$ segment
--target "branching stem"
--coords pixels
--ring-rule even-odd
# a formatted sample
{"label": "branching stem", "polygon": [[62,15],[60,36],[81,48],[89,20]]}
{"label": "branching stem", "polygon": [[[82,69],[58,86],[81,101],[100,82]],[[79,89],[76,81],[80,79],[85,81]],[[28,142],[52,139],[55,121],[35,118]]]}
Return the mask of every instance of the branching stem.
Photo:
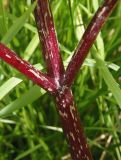
{"label": "branching stem", "polygon": [[87,143],[86,137],[85,137],[82,125],[80,122],[80,118],[77,110],[75,106],[72,93],[70,88],[74,80],[76,75],[88,53],[104,23],[114,7],[119,0],[106,0],[101,7],[100,7],[91,21],[84,34],[81,41],[80,41],[76,50],[65,72],[64,71],[63,63],[62,62],[55,31],[53,19],[49,4],[49,0],[37,0],[37,6],[35,10],[35,18],[37,23],[39,36],[41,40],[42,45],[43,53],[47,66],[47,70],[48,76],[33,67],[32,65],[18,57],[15,53],[0,43],[0,57],[6,62],[18,70],[29,78],[34,82],[47,91],[51,93],[55,97],[58,111],[60,116],[64,132],[71,150],[71,155],[74,160],[91,160],[93,159]]}

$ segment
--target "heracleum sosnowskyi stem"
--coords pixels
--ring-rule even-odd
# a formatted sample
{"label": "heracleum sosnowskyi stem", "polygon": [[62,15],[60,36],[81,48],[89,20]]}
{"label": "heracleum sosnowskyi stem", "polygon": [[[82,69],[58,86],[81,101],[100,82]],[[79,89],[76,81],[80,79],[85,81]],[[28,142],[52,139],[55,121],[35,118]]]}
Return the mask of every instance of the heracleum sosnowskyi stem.
{"label": "heracleum sosnowskyi stem", "polygon": [[[41,19],[44,23],[45,31],[41,36],[43,35],[46,41],[45,50],[48,53],[46,58],[50,60],[46,60],[47,65],[50,69],[48,68],[48,76],[37,70],[31,65],[27,62],[24,61],[14,54],[14,52],[9,49],[2,44],[0,44],[0,57],[15,68],[28,77],[40,86],[49,92],[54,95],[58,107],[57,108],[60,115],[63,128],[65,134],[69,144],[71,151],[71,155],[74,160],[93,160],[84,134],[82,124],[81,126],[79,115],[75,106],[72,93],[71,92],[70,87],[73,81],[75,76],[78,71],[88,52],[96,37],[113,8],[118,1],[119,0],[109,0],[105,1],[103,5],[99,9],[89,25],[86,30],[82,40],[79,44],[73,57],[64,75],[62,75],[64,71],[59,50],[58,51],[57,41],[55,34],[54,25],[53,21],[51,12],[49,8],[49,0],[42,1],[38,0],[37,7],[39,12],[34,16],[38,16],[35,21],[39,21],[38,25],[38,29],[42,30],[41,29]],[[57,63],[55,63],[58,66],[55,70],[54,65],[54,59],[55,58]],[[42,14],[40,20],[38,20],[40,14],[42,10]],[[44,9],[40,10],[39,5],[45,8]],[[51,43],[50,48],[52,49],[47,48],[49,43]],[[48,33],[45,37],[44,35],[46,31]],[[50,28],[49,29],[50,24],[53,24]],[[47,19],[46,20],[47,14],[49,14]],[[50,32],[54,30],[53,34]],[[73,62],[79,63],[77,65]],[[56,46],[57,48],[53,48]],[[54,53],[55,57],[53,57]],[[61,82],[62,76],[63,78]],[[55,84],[55,80],[57,81]],[[88,38],[89,35],[89,40]],[[43,48],[43,43],[42,46]]]}
{"label": "heracleum sosnowskyi stem", "polygon": [[33,67],[32,65],[18,57],[15,53],[8,48],[2,44],[0,42],[0,58],[1,58],[6,62],[12,66],[23,74],[30,78],[31,80],[43,88],[50,93],[55,96],[56,101],[58,108],[59,113],[60,115],[63,128],[65,134],[67,139],[70,146],[71,154],[73,159],[76,160],[80,159],[81,156],[82,160],[86,157],[91,160],[92,158],[91,153],[90,153],[86,139],[86,138],[84,135],[83,128],[80,122],[79,114],[78,113],[76,108],[74,104],[73,96],[70,90],[71,89],[66,88],[63,86],[62,88],[58,89],[55,83],[54,79],[51,79],[53,78],[47,76]]}
{"label": "heracleum sosnowskyi stem", "polygon": [[[85,148],[87,147],[87,143],[85,138],[83,135],[83,131],[82,127],[77,125],[79,123],[75,122],[75,119],[79,121],[78,114],[74,105],[73,97],[68,87],[69,87],[72,85],[68,86],[68,83],[63,83],[63,81],[62,80],[62,85],[60,85],[60,89],[58,93],[58,96],[56,96],[56,100],[61,120],[63,126],[64,132],[68,140],[71,150],[71,154],[74,160],[75,159],[92,159],[89,149]],[[99,30],[95,30],[95,34],[92,31],[92,36],[95,35],[95,36],[94,39],[90,39],[93,41],[89,41],[93,44],[94,41],[96,37],[107,17],[112,9],[112,8],[116,2],[116,0],[114,3],[107,1],[108,2],[104,3],[97,13],[99,17],[99,23],[101,23],[101,25],[99,25]],[[37,16],[36,21],[40,15],[41,18],[50,14],[48,12],[44,12],[40,11],[42,12],[37,12],[41,14],[39,15],[35,14],[35,18]],[[64,76],[63,75],[65,81],[69,79],[71,79],[73,83],[74,76],[72,72],[72,78],[70,74],[67,78],[65,73]],[[104,15],[102,13],[106,6],[104,5],[110,5],[108,10],[106,12],[108,13]],[[38,0],[39,10],[43,5],[45,8],[44,2],[39,0]],[[39,23],[37,22],[38,26],[39,24],[40,26],[37,27],[42,31],[42,27],[40,24],[44,24],[43,23],[42,19],[39,19]],[[87,54],[91,46],[90,44],[87,48],[88,48]],[[94,25],[95,23],[96,19],[95,18],[92,22]],[[104,22],[102,21],[101,17],[102,15],[103,17]],[[80,131],[82,132],[77,133],[77,127],[79,132]],[[73,68],[73,65],[71,69],[71,66],[69,69],[72,70]],[[75,138],[79,140],[75,142]],[[75,69],[74,71],[75,73],[77,68],[74,68]],[[49,25],[48,28],[47,30],[49,30]],[[47,11],[47,7],[45,10]],[[47,23],[48,25],[48,21],[46,21]],[[87,44],[86,40],[85,38],[85,41]],[[82,60],[84,60],[85,56]],[[50,6],[48,5],[47,5],[45,6]],[[48,39],[45,40],[48,41]],[[52,54],[50,53],[49,53],[47,54]],[[81,140],[84,139],[84,141]],[[81,144],[79,143],[80,141],[81,143]],[[46,0],[45,3],[47,2]],[[82,47],[84,50],[83,46]],[[68,125],[68,130],[67,128]],[[68,71],[68,67],[67,70]],[[71,74],[71,70],[70,73]],[[76,111],[76,115],[75,113]],[[49,10],[50,12],[50,9]],[[87,31],[88,33],[88,30]],[[85,48],[85,45],[84,46]],[[81,57],[80,58],[81,60]],[[76,64],[76,61],[75,62]]]}
{"label": "heracleum sosnowskyi stem", "polygon": [[[84,134],[83,128],[80,122],[80,120],[78,112],[74,104],[73,96],[71,92],[70,88],[65,88],[64,86],[60,86],[59,82],[60,82],[63,72],[64,74],[64,69],[63,64],[61,60],[61,57],[56,38],[54,24],[50,7],[49,2],[48,0],[43,1],[39,0],[37,2],[37,6],[35,10],[35,17],[38,28],[38,32],[42,43],[43,53],[45,59],[48,67],[50,66],[52,67],[48,69],[49,76],[51,72],[51,76],[53,75],[58,88],[57,93],[55,97],[57,106],[57,109],[60,115],[61,120],[64,132],[65,135],[68,141],[70,147],[72,158],[76,160],[76,159],[80,159],[80,156],[83,159],[87,158],[92,159],[92,157],[85,137]],[[61,68],[61,70],[57,70],[55,67]],[[56,46],[55,44],[56,41]]]}
{"label": "heracleum sosnowskyi stem", "polygon": [[[41,1],[43,0],[37,0],[37,5],[35,11],[35,17],[38,30],[39,37],[42,45],[43,54],[47,67],[47,72],[50,76],[55,78],[56,82],[60,79],[61,76],[64,72],[64,68],[58,44],[58,41],[56,35],[53,18],[51,10],[49,3],[49,1],[47,0]],[[36,0],[32,0],[34,1]]]}
{"label": "heracleum sosnowskyi stem", "polygon": [[105,0],[105,1],[102,5],[98,10],[92,19],[90,23],[85,31],[85,32],[75,51],[75,52],[71,60],[61,81],[61,84],[70,87],[72,84],[78,72],[86,57],[97,36],[99,32],[103,26],[106,21],[107,18],[110,14],[112,10],[115,6],[118,1],[119,0]]}
{"label": "heracleum sosnowskyi stem", "polygon": [[2,59],[16,69],[26,76],[30,79],[35,83],[42,87],[44,89],[52,94],[54,94],[56,90],[56,86],[53,80],[54,79],[52,79],[45,74],[35,68],[29,63],[23,60],[14,53],[16,52],[14,52],[1,43],[0,44],[0,58]]}

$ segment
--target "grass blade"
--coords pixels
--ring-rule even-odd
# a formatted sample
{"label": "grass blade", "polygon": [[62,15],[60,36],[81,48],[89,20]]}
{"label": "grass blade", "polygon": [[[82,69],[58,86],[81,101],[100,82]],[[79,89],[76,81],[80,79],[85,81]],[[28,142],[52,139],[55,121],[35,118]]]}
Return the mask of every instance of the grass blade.
{"label": "grass blade", "polygon": [[35,50],[37,47],[39,43],[39,39],[38,34],[35,34],[33,38],[27,47],[25,51],[25,55],[24,58],[25,60],[29,60],[32,54]]}
{"label": "grass blade", "polygon": [[7,44],[13,39],[13,38],[20,30],[24,25],[26,21],[29,17],[31,12],[34,10],[36,3],[33,3],[29,8],[21,17],[16,20],[15,21],[8,31],[4,36],[2,40],[1,41],[2,43]]}
{"label": "grass blade", "polygon": [[97,62],[96,62],[99,69],[100,70],[104,80],[107,85],[109,89],[112,93],[114,97],[117,102],[117,103],[121,109],[121,90],[118,84],[113,77],[109,70],[105,64],[105,62],[99,58],[96,59]]}
{"label": "grass blade", "polygon": [[16,160],[19,160],[25,157],[35,151],[41,147],[43,146],[40,144],[37,145],[30,149],[22,153],[18,156],[14,159]]}
{"label": "grass blade", "polygon": [[41,96],[46,92],[39,87],[35,85],[36,86],[33,86],[30,90],[25,93],[20,97],[14,101],[9,104],[4,108],[0,111],[0,117],[4,117],[16,110],[21,108],[22,107],[26,106],[26,105],[30,104]]}
{"label": "grass blade", "polygon": [[1,86],[0,87],[0,100],[5,96],[15,87],[20,83],[22,82],[22,79],[14,77],[11,78],[7,81]]}

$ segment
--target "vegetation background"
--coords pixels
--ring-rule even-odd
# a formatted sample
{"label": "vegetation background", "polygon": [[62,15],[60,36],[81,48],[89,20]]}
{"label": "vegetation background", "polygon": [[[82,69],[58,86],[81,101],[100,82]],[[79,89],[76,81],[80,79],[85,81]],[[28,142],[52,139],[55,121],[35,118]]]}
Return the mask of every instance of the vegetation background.
{"label": "vegetation background", "polygon": [[[75,99],[90,147],[95,160],[121,160],[121,91],[120,87],[121,83],[121,28],[120,24],[121,14],[121,1],[113,12],[98,37],[82,67],[72,87]],[[68,160],[71,158],[66,158],[69,153],[68,147],[64,135],[63,135],[59,118],[55,105],[54,100],[51,96],[27,79],[14,69],[1,60],[0,61],[0,160],[64,160]],[[18,1],[14,0],[0,0],[0,40],[11,48],[23,58],[45,72],[46,68],[42,58],[36,26],[33,13],[33,7],[30,0],[22,0]],[[66,67],[85,29],[98,7],[102,1],[98,0],[50,0],[61,51],[65,67]]]}

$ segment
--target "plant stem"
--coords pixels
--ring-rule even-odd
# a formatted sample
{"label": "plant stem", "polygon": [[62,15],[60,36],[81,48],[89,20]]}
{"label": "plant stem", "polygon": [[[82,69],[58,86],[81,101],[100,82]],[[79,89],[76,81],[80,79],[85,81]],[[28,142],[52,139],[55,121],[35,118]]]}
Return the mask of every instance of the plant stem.
{"label": "plant stem", "polygon": [[88,52],[95,40],[98,34],[104,23],[114,7],[118,0],[106,0],[103,4],[98,10],[95,15],[85,32],[82,39],[79,44],[72,59],[69,64],[65,73],[64,74],[64,69],[60,54],[57,40],[55,32],[53,19],[49,4],[49,0],[37,0],[37,6],[35,10],[35,17],[37,24],[40,38],[42,43],[43,53],[47,66],[47,71],[49,76],[41,72],[33,67],[32,65],[18,57],[15,53],[0,43],[0,57],[6,62],[15,68],[28,77],[40,86],[49,92],[55,97],[57,105],[58,110],[61,118],[62,126],[70,147],[73,160],[92,160],[92,158],[84,133],[82,125],[80,121],[79,115],[74,103],[73,96],[71,92],[70,87],[79,69],[88,53]]}
{"label": "plant stem", "polygon": [[1,58],[6,62],[22,73],[28,77],[34,82],[43,88],[48,91],[55,96],[58,109],[60,115],[63,128],[65,134],[68,141],[73,159],[76,160],[80,159],[81,156],[82,160],[83,160],[87,157],[91,160],[91,154],[88,148],[88,146],[84,134],[82,125],[80,123],[80,119],[78,113],[74,104],[73,97],[70,90],[63,86],[61,90],[57,90],[51,78],[50,78],[33,67],[32,65],[18,57],[15,53],[0,43],[0,58]]}
{"label": "plant stem", "polygon": [[80,120],[78,112],[75,107],[74,104],[73,97],[69,88],[67,92],[67,88],[61,87],[60,86],[59,82],[61,78],[61,76],[64,72],[64,68],[63,65],[59,51],[57,41],[55,34],[54,24],[51,11],[48,0],[43,1],[39,0],[37,2],[37,6],[35,10],[35,17],[38,28],[39,36],[41,40],[42,44],[43,51],[47,66],[49,75],[54,77],[55,78],[58,85],[57,87],[59,88],[55,97],[57,105],[57,109],[59,112],[61,118],[61,122],[63,127],[64,133],[68,141],[73,159],[77,160],[81,158],[84,160],[87,158],[91,160],[92,160],[92,157],[87,144],[86,138],[85,138],[82,125],[80,124]]}
{"label": "plant stem", "polygon": [[64,133],[66,136],[68,143],[70,147],[71,155],[73,159],[74,160],[92,160],[92,156],[87,143],[86,138],[84,134],[83,127],[81,123],[80,122],[80,118],[77,110],[74,103],[73,96],[70,90],[64,87],[59,91],[57,96],[56,97],[56,101],[59,113],[61,120],[61,121],[63,128]]}
{"label": "plant stem", "polygon": [[59,52],[58,42],[56,36],[54,24],[53,18],[50,7],[49,2],[48,0],[37,0],[37,6],[35,10],[35,17],[38,29],[39,36],[42,44],[43,53],[47,66],[47,72],[49,75],[50,76],[55,78],[56,82],[59,80],[64,71],[64,69],[61,57]]}
{"label": "plant stem", "polygon": [[112,10],[115,6],[118,1],[119,0],[105,0],[105,1],[101,7],[98,10],[88,26],[83,36],[81,41],[79,43],[71,60],[69,64],[61,81],[61,84],[66,86],[69,87],[71,86],[78,72],[86,57],[97,36],[99,32],[103,26],[107,19],[107,18],[110,14]]}
{"label": "plant stem", "polygon": [[53,80],[45,74],[41,72],[35,68],[29,63],[23,60],[16,55],[15,52],[12,51],[8,48],[2,44],[0,42],[0,58],[2,59],[16,69],[32,80],[34,82],[40,86],[44,89],[52,94],[54,94],[56,90],[56,86],[54,82],[54,80]]}

